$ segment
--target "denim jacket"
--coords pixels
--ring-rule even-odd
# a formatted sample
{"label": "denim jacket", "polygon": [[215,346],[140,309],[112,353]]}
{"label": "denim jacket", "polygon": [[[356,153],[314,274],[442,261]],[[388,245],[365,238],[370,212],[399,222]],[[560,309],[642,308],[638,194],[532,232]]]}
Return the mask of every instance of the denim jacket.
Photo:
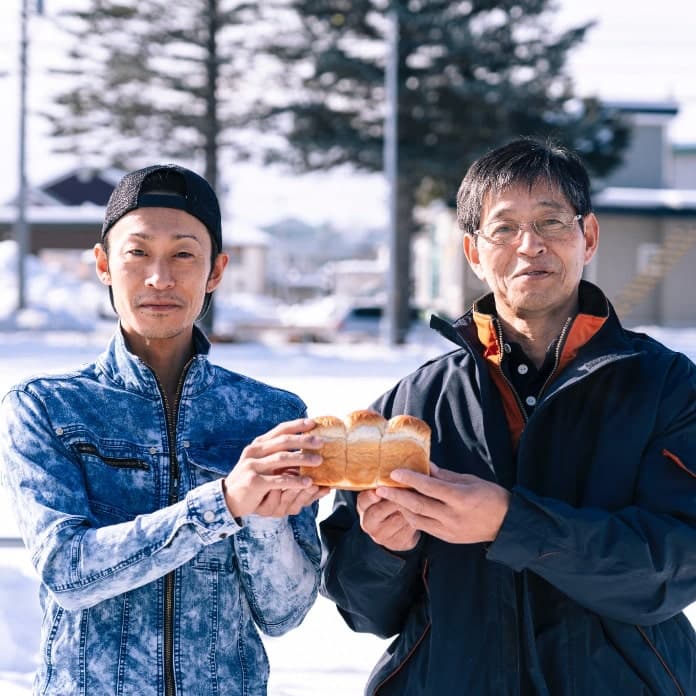
{"label": "denim jacket", "polygon": [[316,504],[293,516],[279,519],[250,516],[236,522],[225,504],[221,481],[237,461],[245,445],[280,422],[303,416],[306,407],[297,396],[212,365],[206,357],[210,344],[195,330],[196,353],[182,375],[176,404],[169,404],[152,370],[129,351],[119,330],[97,362],[69,374],[33,378],[13,388],[3,399],[0,414],[0,465],[15,508],[19,527],[41,581],[43,620],[35,693],[60,695],[179,696],[265,696],[269,663],[256,627],[268,635],[279,635],[298,625],[314,602],[318,586],[320,551],[315,522]]}

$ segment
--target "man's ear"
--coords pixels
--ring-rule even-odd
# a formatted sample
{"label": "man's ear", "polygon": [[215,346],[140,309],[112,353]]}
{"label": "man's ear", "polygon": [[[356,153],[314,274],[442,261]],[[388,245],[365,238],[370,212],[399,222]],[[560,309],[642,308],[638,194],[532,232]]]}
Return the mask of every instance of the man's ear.
{"label": "man's ear", "polygon": [[585,242],[584,264],[587,265],[591,260],[597,251],[599,243],[599,223],[594,213],[590,213],[583,219],[583,231]]}
{"label": "man's ear", "polygon": [[470,266],[475,274],[480,280],[484,281],[485,279],[480,263],[479,250],[478,250],[475,236],[467,233],[465,233],[463,237],[463,246],[464,254]]}
{"label": "man's ear", "polygon": [[100,281],[105,285],[110,286],[111,284],[111,278],[108,265],[108,257],[106,251],[101,243],[99,243],[94,246],[93,251],[95,258],[95,267],[96,273]]}
{"label": "man's ear", "polygon": [[215,259],[209,276],[206,285],[206,293],[211,293],[218,287],[222,279],[224,271],[228,263],[229,257],[227,253],[221,252],[217,254]]}

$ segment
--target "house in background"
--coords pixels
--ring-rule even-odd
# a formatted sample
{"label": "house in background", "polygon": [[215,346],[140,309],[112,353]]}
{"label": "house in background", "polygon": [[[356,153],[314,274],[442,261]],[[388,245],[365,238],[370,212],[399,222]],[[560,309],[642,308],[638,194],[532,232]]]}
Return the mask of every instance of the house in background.
{"label": "house in background", "polygon": [[692,144],[674,144],[672,147],[672,179],[674,187],[680,189],[696,189],[696,143]]}
{"label": "house in background", "polygon": [[[75,168],[36,187],[29,187],[27,194],[26,218],[31,230],[29,252],[38,256],[45,250],[82,250],[91,248],[98,239],[105,205],[122,172],[114,169],[99,171]],[[0,207],[0,239],[13,238],[16,216],[16,198]]]}
{"label": "house in background", "polygon": [[[87,264],[83,252],[91,249],[99,239],[105,206],[113,189],[124,173],[116,169],[93,170],[75,168],[36,187],[31,187],[28,192],[27,219],[30,229],[30,252],[56,264],[65,264],[77,269],[85,278],[94,274],[79,266]],[[234,220],[227,224],[223,218],[224,244],[225,250],[230,256],[229,270],[222,292],[233,293],[264,294],[267,289],[268,265],[267,259],[268,237],[263,232],[241,225],[236,229]],[[15,199],[0,207],[0,240],[13,238],[17,214]]]}
{"label": "house in background", "polygon": [[[594,181],[597,190],[592,200],[600,223],[600,245],[598,253],[585,270],[585,277],[603,288],[627,326],[649,324],[679,327],[696,325],[696,282],[692,271],[696,266],[696,184],[694,170],[689,170],[687,162],[696,162],[696,148],[673,148],[668,141],[666,130],[670,121],[678,112],[678,106],[670,102],[650,103],[631,102],[615,104],[632,123],[632,139],[622,165],[603,181]],[[461,232],[456,224],[455,211],[441,204],[430,208],[425,234],[414,242],[415,299],[417,303],[451,317],[462,315],[486,289],[469,268],[462,251]]]}

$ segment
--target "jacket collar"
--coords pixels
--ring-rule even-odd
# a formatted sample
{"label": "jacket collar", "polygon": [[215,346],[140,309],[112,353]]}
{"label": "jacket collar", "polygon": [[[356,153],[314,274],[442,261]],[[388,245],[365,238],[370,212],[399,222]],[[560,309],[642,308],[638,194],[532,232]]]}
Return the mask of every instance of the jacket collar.
{"label": "jacket collar", "polygon": [[[153,371],[144,361],[129,350],[120,324],[110,340],[105,351],[97,358],[97,365],[108,379],[118,386],[129,391],[141,393],[150,396],[159,396],[160,387]],[[193,330],[194,354],[187,371],[186,382],[187,389],[192,388],[193,383],[203,388],[213,378],[207,358],[210,348],[210,343],[201,330],[194,325]]]}
{"label": "jacket collar", "polygon": [[[489,293],[474,302],[471,310],[451,324],[436,316],[431,317],[431,327],[456,344],[471,349],[492,363],[499,364],[503,353],[501,328],[497,319],[493,294]],[[579,299],[580,311],[572,320],[563,339],[560,369],[576,356],[578,349],[586,344],[608,322],[617,329],[621,328],[617,318],[605,294],[596,286],[586,281],[581,281],[579,289]]]}
{"label": "jacket collar", "polygon": [[[555,366],[543,390],[547,397],[567,384],[582,378],[609,363],[635,354],[606,296],[596,286],[581,280],[579,291],[579,313],[574,317],[569,317],[557,342],[557,354]],[[513,446],[516,448],[526,423],[526,417],[516,394],[504,375],[500,366],[504,349],[502,333],[497,319],[492,295],[486,295],[475,303],[470,311],[451,325],[436,316],[431,319],[431,326],[456,343],[468,349],[483,370],[487,370],[500,395]],[[582,358],[572,363],[582,349]]]}

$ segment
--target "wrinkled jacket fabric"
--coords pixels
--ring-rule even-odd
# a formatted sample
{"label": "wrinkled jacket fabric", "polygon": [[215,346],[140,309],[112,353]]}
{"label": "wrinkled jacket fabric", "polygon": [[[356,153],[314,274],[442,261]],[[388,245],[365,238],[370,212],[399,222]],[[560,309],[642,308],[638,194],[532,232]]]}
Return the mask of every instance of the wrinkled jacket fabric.
{"label": "wrinkled jacket fabric", "polygon": [[337,493],[333,514],[320,525],[327,552],[321,591],[334,601],[351,629],[396,637],[373,672],[365,693],[380,696],[691,696],[696,693],[696,642],[693,629],[681,610],[696,600],[696,371],[692,362],[644,335],[623,330],[600,290],[583,282],[581,297],[595,309],[575,318],[559,345],[559,370],[545,388],[532,415],[516,428],[513,392],[490,357],[503,354],[498,325],[478,309],[455,323],[432,322],[462,347],[428,363],[404,379],[374,405],[386,417],[405,412],[425,419],[432,427],[432,459],[438,466],[497,482],[511,491],[511,505],[495,542],[483,544],[450,544],[424,534],[415,550],[397,555],[375,544],[359,529],[353,493]]}
{"label": "wrinkled jacket fabric", "polygon": [[320,549],[315,525],[316,505],[293,517],[278,519],[249,516],[236,522],[225,505],[221,482],[251,440],[282,421],[301,417],[306,409],[298,397],[215,366],[207,360],[208,342],[196,329],[197,352],[186,369],[179,388],[178,405],[168,404],[150,367],[129,352],[119,331],[96,362],[70,374],[33,378],[11,390],[3,400],[0,415],[0,458],[22,535],[41,581],[41,599],[44,615],[35,693],[65,696],[234,695],[265,696],[268,671],[267,658],[256,627],[273,636],[298,626],[316,598]]}

